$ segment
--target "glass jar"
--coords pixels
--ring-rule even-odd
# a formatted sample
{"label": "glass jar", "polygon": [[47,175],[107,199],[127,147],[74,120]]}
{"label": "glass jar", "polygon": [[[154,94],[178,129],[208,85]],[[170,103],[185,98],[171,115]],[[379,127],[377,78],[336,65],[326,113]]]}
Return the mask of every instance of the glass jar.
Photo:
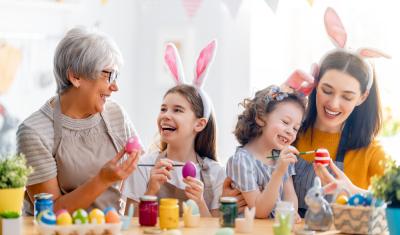
{"label": "glass jar", "polygon": [[159,215],[159,224],[161,229],[174,229],[178,228],[179,220],[179,212],[178,199],[167,198],[163,198],[160,200]]}
{"label": "glass jar", "polygon": [[235,225],[235,220],[237,217],[238,212],[237,203],[237,199],[233,197],[221,197],[220,200],[220,209],[219,207],[220,213],[220,225],[223,227],[234,227]]}
{"label": "glass jar", "polygon": [[40,193],[34,195],[34,219],[36,219],[39,213],[44,210],[48,210],[52,212],[53,212],[53,201],[52,199],[53,195],[48,193]]}
{"label": "glass jar", "polygon": [[158,200],[156,196],[145,195],[145,196],[140,197],[139,210],[139,224],[143,226],[154,226],[157,224],[158,210]]}
{"label": "glass jar", "polygon": [[293,203],[288,201],[280,201],[276,203],[275,214],[275,223],[274,227],[276,226],[280,227],[280,231],[283,231],[282,235],[290,234],[294,224],[295,211],[294,208]]}

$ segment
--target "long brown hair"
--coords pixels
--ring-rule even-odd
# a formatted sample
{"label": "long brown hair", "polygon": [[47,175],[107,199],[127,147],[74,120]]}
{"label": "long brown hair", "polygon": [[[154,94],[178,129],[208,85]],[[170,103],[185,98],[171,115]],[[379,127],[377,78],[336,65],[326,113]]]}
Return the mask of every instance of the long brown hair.
{"label": "long brown hair", "polygon": [[[195,151],[200,157],[204,158],[206,157],[211,159],[217,161],[216,150],[216,124],[213,112],[211,113],[206,126],[203,130],[196,135],[194,147],[195,147]],[[197,89],[192,86],[183,84],[182,85],[178,85],[168,90],[164,96],[165,98],[168,94],[177,93],[183,96],[190,103],[192,110],[197,118],[202,118],[204,111],[202,99]],[[163,151],[167,149],[167,143],[160,141],[160,150]]]}
{"label": "long brown hair", "polygon": [[[367,90],[367,86],[369,79],[373,79],[372,87],[370,88],[368,97],[361,105],[356,106],[345,122],[340,141],[338,151],[338,156],[344,157],[344,154],[349,150],[356,149],[368,146],[378,133],[382,124],[382,118],[380,98],[377,81],[374,71],[370,74],[369,66],[363,59],[356,55],[343,51],[334,51],[326,56],[322,61],[319,75],[316,79],[317,84],[327,71],[332,70],[336,70],[347,74],[355,78],[360,84],[361,94],[364,94]],[[316,121],[317,116],[316,99],[316,87],[314,89],[309,97],[308,108],[306,118],[300,131],[301,133],[305,133],[308,129],[313,127]]]}

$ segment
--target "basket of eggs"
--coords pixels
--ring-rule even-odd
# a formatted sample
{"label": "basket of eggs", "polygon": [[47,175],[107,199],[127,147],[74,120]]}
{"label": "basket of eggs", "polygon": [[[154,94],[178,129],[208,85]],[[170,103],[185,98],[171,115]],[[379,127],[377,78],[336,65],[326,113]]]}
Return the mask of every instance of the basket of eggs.
{"label": "basket of eggs", "polygon": [[348,191],[344,190],[345,194],[340,194],[335,196],[331,205],[334,216],[334,224],[336,229],[343,233],[354,234],[380,234],[387,231],[387,223],[385,213],[386,204],[383,201],[374,199],[370,193],[366,194],[367,195],[359,194],[349,195]]}

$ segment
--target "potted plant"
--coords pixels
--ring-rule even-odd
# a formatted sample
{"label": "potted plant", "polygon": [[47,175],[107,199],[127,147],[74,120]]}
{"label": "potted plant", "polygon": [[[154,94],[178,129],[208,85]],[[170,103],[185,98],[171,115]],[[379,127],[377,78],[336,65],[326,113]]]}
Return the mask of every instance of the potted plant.
{"label": "potted plant", "polygon": [[17,235],[21,234],[21,226],[22,228],[20,215],[18,212],[8,211],[9,212],[4,212],[0,213],[0,235]]}
{"label": "potted plant", "polygon": [[10,155],[0,160],[0,213],[7,212],[14,212],[21,213],[22,209],[25,188],[24,187],[27,181],[28,175],[33,171],[32,168],[27,166],[25,156],[22,154],[17,154],[15,155]]}
{"label": "potted plant", "polygon": [[372,178],[372,192],[376,198],[384,200],[387,204],[386,215],[390,234],[400,234],[400,179],[400,166],[396,164],[395,160],[389,160],[384,163],[385,170],[384,175],[380,176],[376,176]]}

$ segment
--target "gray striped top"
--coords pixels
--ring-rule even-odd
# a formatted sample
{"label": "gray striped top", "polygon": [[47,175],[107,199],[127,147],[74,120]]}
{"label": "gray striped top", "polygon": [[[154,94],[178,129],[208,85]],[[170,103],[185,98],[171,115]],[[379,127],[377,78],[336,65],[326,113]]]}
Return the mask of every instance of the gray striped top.
{"label": "gray striped top", "polygon": [[[20,124],[17,133],[17,152],[25,154],[27,160],[27,164],[33,167],[34,171],[28,178],[28,185],[32,185],[47,181],[57,176],[57,164],[53,155],[54,136],[53,121],[53,109],[49,102],[55,98],[53,97],[44,104],[39,110],[35,112]],[[119,149],[121,148],[130,136],[136,135],[136,132],[126,113],[118,104],[111,100],[107,100],[102,113],[104,118],[106,117],[111,129],[111,133],[116,141]],[[98,131],[106,128],[99,113],[84,119],[73,119],[62,114],[63,131],[67,134],[76,136],[79,140],[79,136],[91,134]]]}
{"label": "gray striped top", "polygon": [[[249,151],[242,147],[238,147],[234,155],[230,157],[227,163],[226,172],[227,170],[227,176],[231,178],[234,183],[233,186],[242,192],[249,192],[258,189],[261,191],[263,191],[267,183],[270,181],[272,173],[275,168],[275,165],[267,165],[262,162],[254,157]],[[288,170],[283,177],[283,182],[280,188],[280,200],[282,200],[283,192],[283,184],[290,176],[295,175],[294,165],[290,163]]]}

